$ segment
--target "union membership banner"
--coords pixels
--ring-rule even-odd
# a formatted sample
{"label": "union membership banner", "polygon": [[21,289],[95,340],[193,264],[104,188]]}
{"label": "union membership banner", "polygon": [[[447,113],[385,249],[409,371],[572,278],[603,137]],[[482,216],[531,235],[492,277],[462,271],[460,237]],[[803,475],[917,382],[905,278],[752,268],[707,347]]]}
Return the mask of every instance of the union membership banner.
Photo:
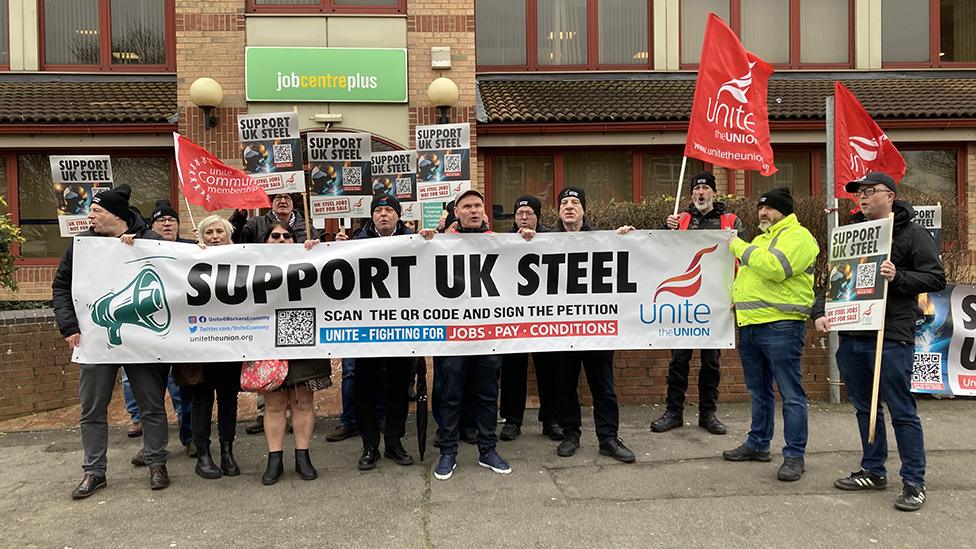
{"label": "union membership banner", "polygon": [[831,231],[829,261],[830,270],[825,311],[834,331],[861,330],[879,330],[884,314],[883,285],[885,281],[879,274],[881,264],[889,255],[892,220],[887,219],[864,222],[835,228]]}
{"label": "union membership banner", "polygon": [[305,192],[305,184],[301,143],[297,112],[276,113],[238,115],[238,125],[241,153],[245,172],[269,194]]}
{"label": "union membership banner", "polygon": [[139,240],[131,247],[109,238],[75,238],[73,293],[81,330],[81,345],[73,358],[80,363],[209,362],[280,358],[455,355],[571,350],[686,348],[733,348],[734,328],[730,298],[733,262],[727,247],[728,231],[640,231],[623,236],[609,231],[572,234],[540,233],[529,243],[516,234],[439,235],[428,242],[416,235],[323,243],[307,251],[300,245],[250,244],[201,248],[189,244]]}

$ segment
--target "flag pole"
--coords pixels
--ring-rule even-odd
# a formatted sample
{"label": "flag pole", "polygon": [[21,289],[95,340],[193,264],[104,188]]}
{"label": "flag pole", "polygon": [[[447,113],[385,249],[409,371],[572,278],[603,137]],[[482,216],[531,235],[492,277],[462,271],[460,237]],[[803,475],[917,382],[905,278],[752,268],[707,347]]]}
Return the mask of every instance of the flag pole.
{"label": "flag pole", "polygon": [[[834,96],[826,96],[825,101],[826,125],[826,197],[827,227],[827,240],[829,243],[831,232],[838,226],[838,203],[835,190],[835,137]],[[830,403],[840,403],[840,392],[841,380],[836,355],[839,345],[839,337],[836,331],[830,331],[827,336],[828,340],[828,394]]]}
{"label": "flag pole", "polygon": [[304,218],[306,233],[306,239],[312,240],[311,223],[311,216],[310,205],[308,197],[308,193],[306,189],[306,191],[301,193],[305,214]]}
{"label": "flag pole", "polygon": [[[869,423],[868,443],[873,444],[875,440],[877,417],[877,413],[879,402],[879,388],[882,360],[882,352],[885,324],[886,302],[889,283],[890,282],[886,281],[883,288],[880,326],[877,334],[876,343],[870,414]],[[886,258],[890,260],[893,235],[894,221],[894,214],[893,212],[888,215],[889,223],[888,244]]]}
{"label": "flag pole", "polygon": [[677,190],[677,193],[675,197],[675,201],[673,215],[677,215],[680,207],[680,198],[682,190],[684,174],[685,172],[687,160],[687,156],[683,155]]}
{"label": "flag pole", "polygon": [[174,152],[177,162],[177,169],[179,182],[180,194],[183,196],[189,218],[194,229],[197,229],[196,225],[188,199],[183,188],[183,177],[182,172],[179,168],[179,140],[181,136],[177,132],[173,132],[174,146]]}
{"label": "flag pole", "polygon": [[187,208],[187,213],[190,219],[192,225],[195,231],[197,229],[196,225],[189,202],[185,194],[182,189],[182,184],[180,187],[180,194],[183,196],[185,204]]}

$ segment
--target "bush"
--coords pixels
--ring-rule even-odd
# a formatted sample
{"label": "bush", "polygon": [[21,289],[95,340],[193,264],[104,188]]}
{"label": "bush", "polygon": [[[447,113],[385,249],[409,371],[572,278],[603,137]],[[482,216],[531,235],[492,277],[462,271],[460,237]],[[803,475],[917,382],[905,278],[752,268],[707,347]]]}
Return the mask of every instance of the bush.
{"label": "bush", "polygon": [[[17,291],[17,285],[14,276],[16,268],[14,262],[16,258],[13,254],[13,246],[24,242],[25,240],[19,228],[11,223],[8,213],[0,216],[0,287],[5,287],[13,291]],[[5,209],[7,205],[2,196],[0,199],[0,208]]]}
{"label": "bush", "polygon": [[[673,212],[674,197],[662,196],[640,203],[608,201],[589,203],[586,213],[591,222],[600,229],[607,230],[630,224],[640,229],[663,229],[667,216]],[[963,246],[965,229],[960,217],[960,207],[955,203],[948,204],[942,203],[942,255],[948,280],[952,283],[966,284],[976,282],[976,273],[970,264],[970,253]],[[817,239],[821,252],[815,264],[815,287],[819,290],[826,280],[828,272],[826,199],[825,195],[794,197],[796,214],[800,222]],[[749,240],[759,233],[756,200],[729,195],[715,199],[725,202],[729,211],[736,214],[742,221]],[[918,205],[934,205],[942,201],[941,197],[913,192],[909,192],[899,198]],[[838,210],[839,224],[850,224],[850,211],[855,205],[851,200],[842,200]],[[555,226],[556,209],[546,207],[543,212],[543,221],[549,226]],[[503,226],[508,226],[509,221],[504,221]]]}

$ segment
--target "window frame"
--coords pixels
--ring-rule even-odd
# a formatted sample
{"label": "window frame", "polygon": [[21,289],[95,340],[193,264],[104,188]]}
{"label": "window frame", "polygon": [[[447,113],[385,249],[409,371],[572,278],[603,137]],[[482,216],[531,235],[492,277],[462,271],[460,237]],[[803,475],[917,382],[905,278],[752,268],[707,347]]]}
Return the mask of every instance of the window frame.
{"label": "window frame", "polygon": [[46,62],[46,33],[44,0],[37,0],[39,26],[38,31],[40,70],[62,72],[127,72],[131,73],[154,72],[176,72],[175,0],[164,0],[164,32],[166,39],[166,62],[162,64],[112,64],[111,45],[111,0],[97,0],[99,12],[99,64],[55,64]]}
{"label": "window frame", "polygon": [[[821,165],[825,160],[826,152],[826,145],[813,143],[805,144],[784,144],[774,145],[773,151],[775,164],[776,153],[797,153],[810,152],[810,196],[816,196],[824,192],[825,178]],[[750,199],[757,199],[760,197],[753,197],[753,178],[759,173],[753,170],[745,170],[744,187],[744,197]]]}
{"label": "window frame", "polygon": [[[625,64],[599,64],[599,0],[587,0],[587,60],[586,64],[560,65],[538,64],[538,0],[524,0],[526,12],[525,42],[526,46],[526,63],[519,65],[486,65],[476,64],[476,72],[519,72],[523,71],[546,72],[585,71],[631,71],[652,70],[654,65],[653,57],[654,53],[653,14],[654,0],[644,0],[647,5],[647,47],[648,57],[645,63]],[[475,24],[475,32],[477,35],[477,18]]]}
{"label": "window frame", "polygon": [[[8,211],[12,225],[21,227],[19,187],[18,156],[27,154],[54,155],[66,153],[64,149],[8,149],[0,152],[0,157],[6,158],[7,170]],[[169,200],[176,205],[179,199],[177,165],[172,149],[161,148],[139,149],[127,148],[123,149],[113,148],[93,148],[72,151],[72,154],[99,155],[108,155],[114,157],[139,158],[169,158],[171,174]],[[45,266],[58,265],[61,257],[49,257],[19,258],[14,261],[16,266]],[[15,256],[19,256],[21,251],[20,245],[13,245],[13,252]],[[57,214],[49,218],[42,218],[46,221],[52,219],[57,221]]]}
{"label": "window frame", "polygon": [[[813,70],[836,69],[851,69],[855,67],[855,0],[848,0],[849,31],[848,36],[848,63],[803,63],[800,59],[800,6],[801,0],[790,0],[789,13],[789,55],[790,61],[786,63],[771,63],[775,70]],[[730,19],[727,23],[736,35],[741,38],[741,0],[728,0]],[[681,62],[681,46],[680,35],[682,27],[683,1],[679,0],[678,47],[679,70],[695,70],[699,69],[699,63],[687,63]]]}
{"label": "window frame", "polygon": [[7,42],[6,47],[8,56],[6,63],[0,63],[0,71],[10,71],[10,59],[11,39],[10,35],[9,28],[11,22],[10,15],[10,9],[9,0],[4,0],[6,4],[6,8],[3,12],[6,19],[7,31]]}
{"label": "window frame", "polygon": [[[976,67],[976,58],[972,61],[953,61],[943,62],[940,57],[941,43],[941,29],[940,6],[939,0],[929,0],[929,60],[922,62],[885,62],[883,48],[881,52],[882,62],[882,69],[907,69],[930,68],[971,68]],[[884,0],[880,8],[884,10]]]}
{"label": "window frame", "polygon": [[258,5],[256,0],[246,0],[245,13],[264,14],[381,14],[406,15],[406,0],[396,0],[396,6],[346,6],[336,5],[333,0],[318,0],[319,5]]}

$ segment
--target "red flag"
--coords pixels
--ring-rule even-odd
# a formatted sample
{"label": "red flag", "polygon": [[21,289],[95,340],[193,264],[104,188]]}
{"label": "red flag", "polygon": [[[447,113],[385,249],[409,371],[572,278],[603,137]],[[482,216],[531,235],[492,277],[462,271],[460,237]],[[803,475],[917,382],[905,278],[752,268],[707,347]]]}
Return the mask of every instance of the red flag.
{"label": "red flag", "polygon": [[854,198],[843,189],[847,182],[861,179],[867,172],[878,171],[888,174],[897,182],[904,176],[906,169],[905,160],[893,144],[865,110],[854,95],[841,82],[835,82],[835,132],[834,136],[835,170],[835,197],[840,198]]}
{"label": "red flag", "polygon": [[766,97],[768,80],[773,71],[772,66],[746,50],[731,29],[715,14],[710,13],[705,32],[700,65],[684,155],[728,168],[756,170],[766,177],[776,172],[770,140]]}
{"label": "red flag", "polygon": [[224,208],[251,209],[271,207],[267,193],[243,171],[229,167],[206,150],[174,132],[174,139],[178,172],[183,192],[189,202],[202,206],[208,211],[212,211]]}

